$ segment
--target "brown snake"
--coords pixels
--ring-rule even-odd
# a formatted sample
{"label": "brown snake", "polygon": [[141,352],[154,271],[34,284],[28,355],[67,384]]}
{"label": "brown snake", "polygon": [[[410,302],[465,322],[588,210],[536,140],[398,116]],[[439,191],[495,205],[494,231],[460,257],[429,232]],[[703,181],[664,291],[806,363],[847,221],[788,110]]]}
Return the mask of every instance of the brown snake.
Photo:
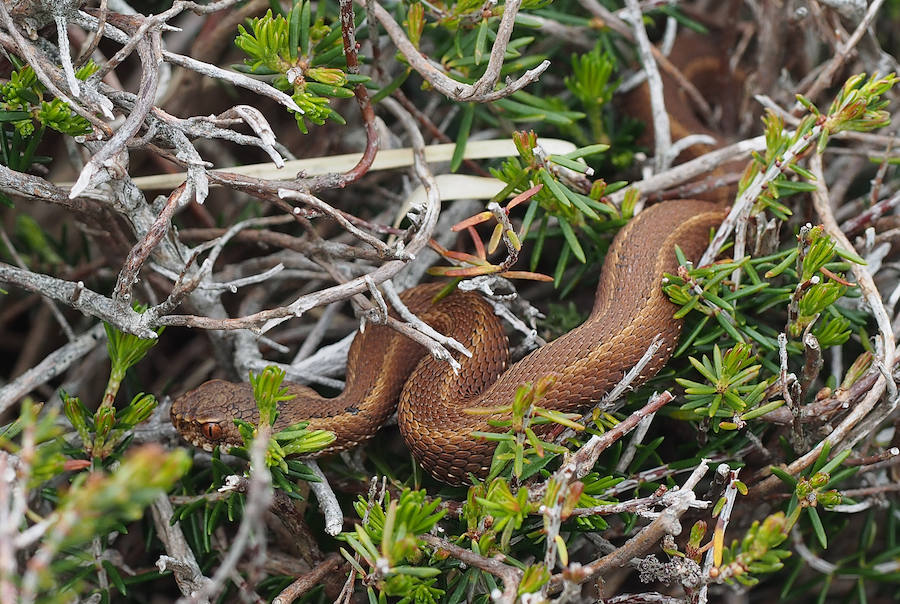
{"label": "brown snake", "polygon": [[[454,337],[472,352],[472,358],[460,358],[461,370],[455,375],[450,366],[427,356],[423,348],[385,326],[370,326],[356,336],[349,351],[345,391],[331,400],[300,384],[286,384],[295,398],[282,405],[275,430],[308,419],[311,428],[332,430],[338,438],[319,456],[350,448],[370,438],[398,407],[399,429],[418,462],[437,479],[452,484],[465,484],[469,474],[485,476],[495,444],[471,437],[472,431],[493,431],[484,416],[464,413],[465,408],[508,406],[519,384],[552,374],[557,379],[540,403],[544,407],[565,412],[583,411],[615,385],[642,356],[657,335],[663,344],[632,386],[645,382],[665,364],[680,333],[681,321],[673,319],[674,308],[660,289],[663,273],[676,271],[674,245],[680,246],[688,259],[697,260],[708,243],[709,233],[726,215],[721,205],[699,200],[674,200],[651,207],[630,221],[616,236],[605,260],[590,317],[580,326],[508,367],[508,344],[502,326],[488,304],[477,294],[457,291],[434,305],[431,300],[443,285],[422,285],[401,293],[401,300],[419,317],[441,333]],[[216,444],[241,445],[233,418],[256,422],[257,411],[249,385],[212,380],[176,399],[171,410],[172,423],[187,440],[210,451]],[[678,100],[668,103],[674,132],[708,132]],[[720,63],[712,62],[713,78],[704,89],[722,88]],[[708,48],[693,57],[721,56]],[[667,90],[677,90],[677,85],[667,84]],[[635,98],[646,109],[650,104]]]}
{"label": "brown snake", "polygon": [[[494,444],[472,438],[471,431],[494,431],[483,417],[464,413],[465,408],[508,405],[519,385],[549,374],[557,378],[540,405],[566,412],[583,411],[619,381],[641,357],[657,334],[663,343],[636,383],[643,383],[665,364],[680,333],[681,321],[673,320],[674,307],[659,287],[663,273],[677,270],[673,246],[679,245],[689,259],[697,259],[705,248],[711,230],[725,217],[720,205],[696,200],[676,200],[656,205],[639,214],[617,233],[606,258],[590,316],[585,323],[508,367],[507,338],[491,307],[475,293],[456,292],[433,305],[430,301],[443,285],[421,285],[400,294],[408,308],[441,333],[456,338],[473,353],[471,358],[459,358],[462,367],[457,376],[449,366],[428,356],[423,348],[385,326],[370,326],[356,336],[349,351],[345,391],[331,400],[300,384],[286,384],[295,398],[282,404],[275,430],[308,419],[311,428],[332,430],[338,438],[319,456],[350,448],[371,437],[394,410],[399,396],[399,429],[418,462],[436,478],[451,484],[463,484],[470,473],[483,477],[489,467]],[[233,417],[253,422],[259,419],[249,384],[212,380],[176,399],[171,410],[172,423],[192,444],[211,450],[215,444],[241,445]]]}

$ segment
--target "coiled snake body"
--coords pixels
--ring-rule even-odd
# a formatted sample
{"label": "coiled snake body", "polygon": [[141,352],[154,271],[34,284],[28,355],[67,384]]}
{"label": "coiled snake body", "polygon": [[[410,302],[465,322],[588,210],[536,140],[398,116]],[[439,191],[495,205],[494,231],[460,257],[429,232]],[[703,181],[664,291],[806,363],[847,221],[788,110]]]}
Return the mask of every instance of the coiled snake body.
{"label": "coiled snake body", "polygon": [[[483,477],[489,466],[495,444],[471,437],[473,430],[493,431],[484,416],[465,414],[467,408],[509,405],[519,384],[552,374],[557,378],[540,405],[568,413],[586,409],[616,383],[640,359],[655,336],[661,336],[662,345],[637,382],[643,383],[665,364],[681,330],[681,322],[672,318],[675,308],[660,289],[662,274],[676,271],[675,244],[691,259],[696,260],[705,248],[711,231],[725,216],[720,205],[698,200],[675,200],[650,207],[627,224],[615,237],[604,264],[591,314],[582,325],[509,366],[507,340],[500,323],[488,304],[475,293],[456,292],[433,305],[431,301],[441,285],[421,285],[402,293],[401,298],[414,313],[441,333],[455,337],[473,353],[471,358],[460,358],[461,370],[456,375],[449,366],[428,356],[423,348],[384,326],[370,326],[355,337],[349,352],[345,389],[337,398],[323,398],[305,385],[287,383],[295,398],[282,404],[275,430],[308,419],[312,428],[332,430],[338,438],[321,455],[350,448],[371,437],[392,413],[399,398],[398,414],[400,431],[419,463],[438,479],[451,484],[463,484],[470,473]],[[176,399],[171,409],[172,422],[189,442],[209,450],[216,444],[242,444],[233,418],[254,422],[259,418],[249,385],[212,380]]]}
{"label": "coiled snake body", "polygon": [[[472,438],[472,431],[492,431],[484,416],[464,413],[465,408],[508,406],[520,384],[551,374],[558,378],[539,404],[564,412],[583,411],[600,398],[641,358],[656,335],[663,343],[634,386],[644,382],[665,364],[681,330],[681,321],[673,319],[675,308],[660,289],[663,273],[677,270],[674,248],[678,244],[688,259],[697,260],[708,243],[709,233],[726,215],[722,205],[690,199],[663,202],[642,212],[617,233],[605,260],[591,313],[585,323],[509,367],[507,341],[501,326],[488,304],[476,294],[457,292],[435,304],[430,303],[441,285],[422,285],[400,294],[408,308],[441,333],[456,338],[474,354],[471,358],[459,358],[462,368],[457,376],[448,365],[425,355],[424,349],[385,326],[371,326],[355,337],[349,352],[345,391],[330,400],[299,384],[288,385],[295,398],[282,405],[275,429],[308,419],[311,427],[334,431],[338,439],[320,455],[350,448],[372,436],[393,411],[399,398],[398,416],[401,433],[419,463],[438,479],[451,484],[465,483],[469,473],[483,477],[490,465],[494,443]],[[233,418],[256,421],[257,411],[249,385],[213,380],[181,396],[172,406],[172,422],[186,439],[210,451],[215,444],[242,444]],[[670,57],[701,90],[706,99],[717,99],[724,114],[735,113],[740,74],[731,73],[716,45],[707,38],[681,35]],[[667,109],[676,139],[689,133],[703,133],[718,139],[696,116],[676,83],[664,74]],[[639,87],[627,98],[628,108],[649,123],[651,105],[646,87]],[[680,157],[698,155],[702,150],[692,147]]]}

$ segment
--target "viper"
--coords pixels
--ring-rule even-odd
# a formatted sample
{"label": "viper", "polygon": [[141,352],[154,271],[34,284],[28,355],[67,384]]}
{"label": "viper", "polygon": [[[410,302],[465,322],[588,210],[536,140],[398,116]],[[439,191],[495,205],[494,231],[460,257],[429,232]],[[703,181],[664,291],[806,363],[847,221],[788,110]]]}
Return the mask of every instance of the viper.
{"label": "viper", "polygon": [[[386,326],[371,325],[356,335],[348,354],[345,390],[335,398],[325,398],[302,384],[285,383],[292,398],[280,405],[275,431],[305,420],[310,428],[334,431],[337,440],[316,455],[325,455],[352,448],[370,438],[397,409],[400,432],[418,462],[437,479],[450,484],[465,484],[470,475],[485,476],[490,465],[495,443],[471,436],[474,431],[497,431],[484,416],[467,413],[467,409],[509,406],[520,384],[553,375],[556,381],[539,403],[543,407],[564,412],[581,412],[591,407],[636,364],[656,337],[662,343],[632,386],[645,382],[666,363],[681,331],[681,321],[672,318],[676,309],[660,289],[663,274],[677,271],[676,244],[688,259],[697,260],[707,245],[711,229],[717,227],[726,214],[721,204],[689,198],[662,202],[639,213],[614,238],[603,265],[591,313],[585,323],[510,365],[506,334],[489,304],[476,293],[457,291],[435,303],[441,284],[420,285],[401,293],[401,299],[410,310],[436,330],[461,342],[473,355],[460,358],[458,374],[446,363],[435,360],[420,346]],[[250,384],[211,380],[177,398],[170,409],[172,422],[187,441],[209,451],[217,445],[241,445],[242,441],[233,419],[257,422],[258,413]],[[677,126],[693,132],[706,131],[683,112],[670,112]]]}

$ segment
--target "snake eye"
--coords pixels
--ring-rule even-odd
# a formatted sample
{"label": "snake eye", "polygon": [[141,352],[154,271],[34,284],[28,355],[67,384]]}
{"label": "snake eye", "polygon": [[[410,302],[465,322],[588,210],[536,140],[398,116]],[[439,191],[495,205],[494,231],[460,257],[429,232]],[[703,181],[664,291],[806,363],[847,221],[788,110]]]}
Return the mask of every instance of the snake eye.
{"label": "snake eye", "polygon": [[223,430],[217,423],[211,422],[201,425],[201,431],[205,438],[213,442],[216,442],[222,439],[223,435]]}

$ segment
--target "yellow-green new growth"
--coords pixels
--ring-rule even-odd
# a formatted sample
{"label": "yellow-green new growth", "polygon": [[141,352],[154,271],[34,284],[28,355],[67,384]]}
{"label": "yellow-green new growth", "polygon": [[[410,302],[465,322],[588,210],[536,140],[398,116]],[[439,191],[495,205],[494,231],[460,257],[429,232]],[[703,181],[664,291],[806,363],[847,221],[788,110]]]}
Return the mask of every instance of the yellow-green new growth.
{"label": "yellow-green new growth", "polygon": [[328,119],[344,125],[344,119],[331,107],[329,98],[352,98],[353,92],[348,86],[368,81],[368,77],[349,74],[344,71],[346,67],[342,52],[341,29],[333,24],[328,25],[320,18],[311,23],[311,2],[296,0],[288,14],[274,14],[270,8],[264,16],[250,19],[246,26],[239,25],[235,45],[247,55],[243,69],[258,76],[275,76],[271,84],[280,90],[288,93],[303,112],[294,114],[298,127],[304,134],[308,132],[307,121],[321,126]]}
{"label": "yellow-green new growth", "polygon": [[[260,418],[259,423],[255,425],[239,419],[234,420],[245,446],[231,448],[231,453],[246,458],[254,440],[262,434],[268,435],[268,445],[266,453],[266,464],[272,474],[273,483],[290,497],[301,498],[295,480],[317,481],[316,475],[303,463],[288,457],[313,453],[326,447],[336,439],[334,433],[326,430],[308,429],[309,422],[297,422],[272,435],[271,428],[275,423],[279,414],[278,405],[294,398],[282,385],[285,375],[283,370],[274,366],[268,366],[259,374],[251,373],[249,377]],[[260,430],[264,425],[267,430]]]}

